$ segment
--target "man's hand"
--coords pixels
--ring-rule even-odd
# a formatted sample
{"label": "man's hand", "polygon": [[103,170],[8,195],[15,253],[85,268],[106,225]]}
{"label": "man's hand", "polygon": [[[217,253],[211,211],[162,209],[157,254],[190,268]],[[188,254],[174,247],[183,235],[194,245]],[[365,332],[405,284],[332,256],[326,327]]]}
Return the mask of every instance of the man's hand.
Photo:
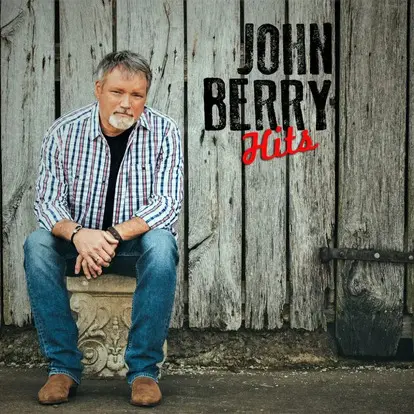
{"label": "man's hand", "polygon": [[102,274],[102,266],[107,267],[115,255],[115,250],[118,245],[118,241],[109,233],[105,231],[82,228],[73,238],[73,242],[79,254],[76,261],[75,270],[75,274],[79,274],[81,267],[82,267],[87,278],[90,279],[91,276],[96,277]]}
{"label": "man's hand", "polygon": [[146,222],[142,218],[138,217],[134,217],[122,223],[116,224],[114,227],[118,232],[123,240],[126,241],[133,239],[150,230],[150,228]]}
{"label": "man's hand", "polygon": [[[89,267],[87,261],[79,254],[76,260],[75,269],[75,274],[79,274],[81,268],[82,269],[85,276],[88,280],[92,278],[90,277],[96,278],[102,274],[102,266],[97,266],[100,268],[97,272]],[[109,266],[109,264],[105,266]]]}

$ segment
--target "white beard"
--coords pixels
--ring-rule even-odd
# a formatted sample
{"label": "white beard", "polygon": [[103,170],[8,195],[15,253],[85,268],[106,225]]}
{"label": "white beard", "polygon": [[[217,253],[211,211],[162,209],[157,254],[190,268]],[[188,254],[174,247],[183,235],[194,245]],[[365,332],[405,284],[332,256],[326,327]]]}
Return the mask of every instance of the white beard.
{"label": "white beard", "polygon": [[133,117],[127,117],[121,116],[117,114],[113,114],[109,117],[109,121],[110,125],[117,129],[121,130],[125,130],[129,128],[133,125],[135,121]]}

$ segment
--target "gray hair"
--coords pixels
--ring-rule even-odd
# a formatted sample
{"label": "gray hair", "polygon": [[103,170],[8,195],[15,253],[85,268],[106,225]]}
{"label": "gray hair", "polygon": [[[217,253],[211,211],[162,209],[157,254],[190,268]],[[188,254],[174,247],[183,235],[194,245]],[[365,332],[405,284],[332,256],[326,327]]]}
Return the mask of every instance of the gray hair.
{"label": "gray hair", "polygon": [[100,62],[96,70],[96,77],[101,80],[109,73],[117,67],[121,67],[132,74],[142,73],[145,75],[147,82],[147,93],[150,87],[152,78],[152,73],[149,65],[146,59],[142,56],[136,53],[124,49],[123,51],[113,52],[106,55]]}

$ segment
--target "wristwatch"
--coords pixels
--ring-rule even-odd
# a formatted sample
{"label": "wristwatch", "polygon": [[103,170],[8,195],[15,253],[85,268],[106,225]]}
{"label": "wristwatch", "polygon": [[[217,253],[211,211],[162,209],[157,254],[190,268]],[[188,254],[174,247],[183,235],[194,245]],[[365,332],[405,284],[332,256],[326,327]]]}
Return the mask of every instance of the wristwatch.
{"label": "wristwatch", "polygon": [[73,231],[71,237],[71,243],[74,244],[73,240],[74,236],[84,227],[81,225],[77,225]]}

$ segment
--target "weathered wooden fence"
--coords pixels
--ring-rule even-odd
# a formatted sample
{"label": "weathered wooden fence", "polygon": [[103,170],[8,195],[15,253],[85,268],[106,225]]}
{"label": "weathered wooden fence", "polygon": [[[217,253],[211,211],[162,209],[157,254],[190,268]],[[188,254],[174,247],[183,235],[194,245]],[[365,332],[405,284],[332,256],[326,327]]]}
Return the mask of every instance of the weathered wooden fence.
{"label": "weathered wooden fence", "polygon": [[[281,328],[283,324],[312,331],[335,321],[337,337],[345,353],[393,355],[401,336],[412,337],[411,318],[414,308],[414,269],[408,265],[351,261],[321,264],[319,247],[380,248],[386,250],[414,251],[414,172],[413,163],[414,53],[413,30],[414,2],[410,0],[311,0],[90,0],[33,0],[23,1],[1,0],[1,64],[2,260],[3,323],[20,326],[31,321],[23,268],[23,240],[36,225],[32,210],[34,185],[42,136],[56,116],[93,101],[93,72],[100,59],[111,50],[132,49],[149,59],[155,76],[148,103],[176,119],[184,133],[186,168],[186,202],[178,225],[181,257],[172,327],[216,327],[224,330]],[[301,120],[318,149],[265,161],[258,156],[252,165],[242,164],[242,153],[250,146],[241,137],[250,130],[258,130],[260,135],[273,124],[271,106],[278,125],[293,126],[300,140]],[[226,121],[224,129],[206,129],[205,79],[221,79],[225,88]],[[249,45],[253,45],[253,68],[248,74],[238,70],[249,60]],[[240,121],[251,126],[243,131],[230,126],[240,113]],[[217,126],[221,108],[213,106],[213,117]],[[258,118],[258,106],[265,108],[262,127]]]}

